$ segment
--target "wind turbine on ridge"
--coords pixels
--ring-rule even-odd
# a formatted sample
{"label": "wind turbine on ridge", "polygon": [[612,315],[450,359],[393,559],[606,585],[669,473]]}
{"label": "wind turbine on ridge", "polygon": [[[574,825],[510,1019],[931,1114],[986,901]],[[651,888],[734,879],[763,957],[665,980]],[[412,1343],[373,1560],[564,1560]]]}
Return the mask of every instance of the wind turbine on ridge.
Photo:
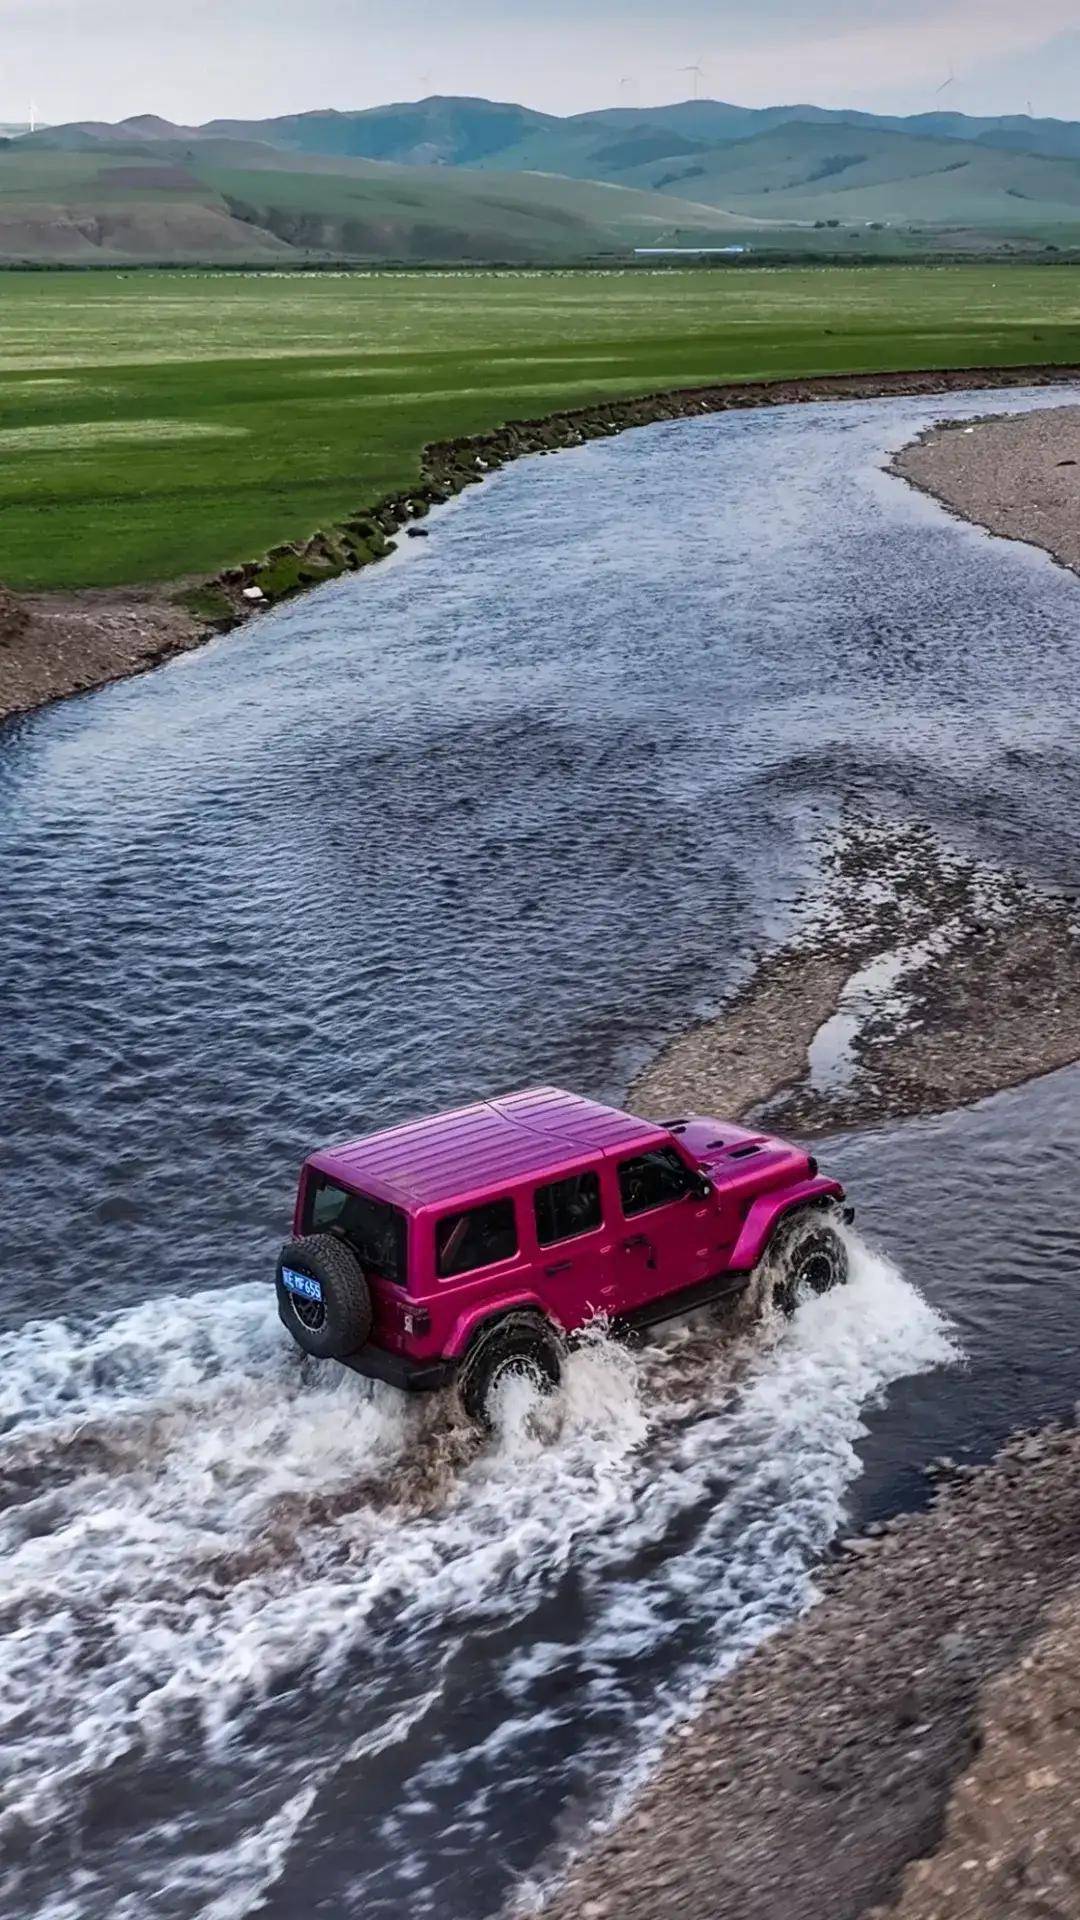
{"label": "wind turbine on ridge", "polygon": [[698,100],[700,92],[700,83],[704,76],[704,69],[700,57],[698,62],[681,67],[678,71],[693,74],[693,99]]}

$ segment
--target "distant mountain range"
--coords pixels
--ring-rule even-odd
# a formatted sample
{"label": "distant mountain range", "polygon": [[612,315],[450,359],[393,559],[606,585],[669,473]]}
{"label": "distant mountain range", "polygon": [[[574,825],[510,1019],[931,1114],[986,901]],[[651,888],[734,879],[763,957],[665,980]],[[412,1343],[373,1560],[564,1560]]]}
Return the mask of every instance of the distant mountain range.
{"label": "distant mountain range", "polygon": [[0,258],[11,260],[176,259],[549,260],[623,256],[640,246],[744,246],[748,249],[846,253],[1013,250],[1080,246],[1080,123],[942,112],[901,118],[801,105],[752,109],[704,99],[651,108],[617,107],[565,118],[483,99],[438,97],[354,112],[318,111],[264,120],[221,120],[189,128],[146,114],[114,124],[80,121],[0,143]]}
{"label": "distant mountain range", "polygon": [[414,165],[491,166],[510,172],[527,165],[543,171],[580,173],[579,158],[611,148],[613,168],[748,139],[792,123],[903,134],[918,138],[954,140],[1051,157],[1080,159],[1080,122],[1013,116],[977,118],[953,111],[901,117],[820,108],[809,104],[751,109],[709,99],[656,107],[617,107],[561,118],[521,106],[465,97],[437,97],[349,112],[323,110],[263,120],[219,119],[198,127],[179,126],[148,114],[115,123],[75,122],[32,135],[36,144],[71,149],[124,140],[240,139],[307,154],[370,159]]}

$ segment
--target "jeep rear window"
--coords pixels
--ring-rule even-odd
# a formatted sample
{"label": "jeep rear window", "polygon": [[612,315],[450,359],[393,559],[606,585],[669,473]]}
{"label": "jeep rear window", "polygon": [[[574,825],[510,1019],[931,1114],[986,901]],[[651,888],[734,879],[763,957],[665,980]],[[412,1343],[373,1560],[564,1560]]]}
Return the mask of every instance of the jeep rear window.
{"label": "jeep rear window", "polygon": [[304,1232],[338,1232],[349,1242],[365,1265],[396,1284],[404,1285],[406,1278],[406,1222],[404,1214],[397,1207],[371,1196],[347,1191],[329,1179],[315,1175],[309,1182],[305,1211]]}
{"label": "jeep rear window", "polygon": [[620,1163],[618,1170],[618,1179],[624,1215],[630,1216],[682,1198],[691,1188],[692,1178],[689,1169],[671,1148],[658,1148]]}
{"label": "jeep rear window", "polygon": [[437,1271],[440,1277],[453,1277],[512,1257],[518,1252],[518,1240],[513,1200],[506,1198],[445,1217],[438,1222],[436,1231]]}
{"label": "jeep rear window", "polygon": [[537,1236],[540,1245],[545,1246],[589,1232],[601,1226],[602,1220],[599,1180],[596,1172],[583,1172],[536,1189],[534,1196]]}

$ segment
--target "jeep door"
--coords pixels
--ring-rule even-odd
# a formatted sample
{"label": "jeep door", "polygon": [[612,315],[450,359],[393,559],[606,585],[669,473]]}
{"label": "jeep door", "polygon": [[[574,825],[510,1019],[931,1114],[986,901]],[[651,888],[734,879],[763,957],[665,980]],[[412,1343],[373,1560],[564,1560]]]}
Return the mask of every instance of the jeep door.
{"label": "jeep door", "polygon": [[659,1297],[699,1283],[723,1269],[724,1259],[716,1246],[718,1226],[715,1201],[702,1197],[699,1177],[671,1146],[659,1145],[615,1160],[615,1182],[621,1219],[615,1235],[616,1289],[620,1312],[633,1312]]}
{"label": "jeep door", "polygon": [[536,1184],[527,1200],[536,1241],[535,1287],[550,1313],[571,1332],[599,1313],[611,1310],[613,1302],[612,1222],[605,1218],[604,1194],[598,1165],[591,1163]]}

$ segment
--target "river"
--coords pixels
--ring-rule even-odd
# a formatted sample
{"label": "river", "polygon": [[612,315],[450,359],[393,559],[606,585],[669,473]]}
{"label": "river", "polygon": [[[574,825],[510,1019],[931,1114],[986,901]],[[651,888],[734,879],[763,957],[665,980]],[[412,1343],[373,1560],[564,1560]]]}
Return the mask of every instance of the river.
{"label": "river", "polygon": [[12,723],[0,733],[0,898],[4,1209],[0,1442],[4,1913],[14,1920],[236,1920],[250,1912],[483,1919],[531,1887],[631,1780],[702,1685],[813,1597],[813,1568],[839,1525],[915,1501],[933,1452],[985,1454],[1014,1422],[1072,1409],[1080,1315],[1080,1241],[1069,1197],[1080,1139],[1080,1074],[1071,1069],[958,1114],[836,1139],[820,1151],[849,1180],[862,1232],[851,1288],[724,1347],[705,1321],[635,1357],[599,1339],[579,1353],[547,1434],[514,1406],[496,1443],[479,1451],[439,1401],[421,1406],[299,1362],[276,1323],[269,1280],[300,1157],[310,1145],[485,1092],[546,1080],[615,1099],[665,1038],[708,1010],[813,899],[832,830],[852,813],[925,821],[980,860],[1017,863],[1039,884],[1080,887],[1080,589],[1043,556],[961,524],[881,470],[887,454],[937,418],[1062,404],[1060,390],[796,407],[666,424],[509,468],[443,512],[388,565],[333,584],[162,670]]}

